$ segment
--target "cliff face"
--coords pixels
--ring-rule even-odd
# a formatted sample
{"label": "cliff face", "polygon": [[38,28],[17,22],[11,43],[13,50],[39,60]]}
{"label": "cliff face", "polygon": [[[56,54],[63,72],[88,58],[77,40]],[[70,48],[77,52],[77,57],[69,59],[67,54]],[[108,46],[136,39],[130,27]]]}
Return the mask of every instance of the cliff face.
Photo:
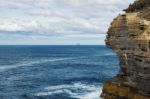
{"label": "cliff face", "polygon": [[129,6],[129,8],[125,10],[127,12],[124,14],[120,15],[116,18],[114,20],[111,24],[111,26],[108,31],[108,34],[106,40],[106,45],[112,49],[116,52],[119,58],[120,64],[120,70],[119,74],[115,77],[106,81],[104,85],[102,94],[100,95],[105,99],[150,99],[150,0],[137,0],[139,1],[135,1],[135,3]]}

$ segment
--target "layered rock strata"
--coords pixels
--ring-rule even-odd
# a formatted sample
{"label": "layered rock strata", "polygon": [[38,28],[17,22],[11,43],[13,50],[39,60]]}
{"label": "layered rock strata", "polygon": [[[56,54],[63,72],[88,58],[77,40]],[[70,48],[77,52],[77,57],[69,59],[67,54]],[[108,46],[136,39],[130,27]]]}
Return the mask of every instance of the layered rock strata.
{"label": "layered rock strata", "polygon": [[104,99],[150,99],[150,4],[149,0],[139,0],[134,2],[134,4],[130,5],[128,9],[125,9],[126,13],[120,15],[116,18],[114,20],[111,24],[111,26],[108,30],[108,34],[106,40],[106,45],[112,49],[116,52],[119,58],[120,64],[120,70],[119,74],[115,77],[106,81],[104,84],[103,91],[101,95]]}

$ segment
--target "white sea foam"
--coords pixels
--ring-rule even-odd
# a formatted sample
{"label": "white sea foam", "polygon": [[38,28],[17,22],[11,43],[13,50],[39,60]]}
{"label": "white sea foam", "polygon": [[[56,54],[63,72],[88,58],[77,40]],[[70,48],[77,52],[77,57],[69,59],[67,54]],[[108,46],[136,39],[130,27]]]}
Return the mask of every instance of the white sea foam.
{"label": "white sea foam", "polygon": [[104,55],[109,56],[113,56],[117,54],[113,53],[107,53]]}
{"label": "white sea foam", "polygon": [[[65,85],[51,86],[44,88],[45,89],[41,92],[36,93],[35,95],[38,96],[46,96],[56,94],[67,94],[73,98],[84,99],[100,99],[99,95],[100,95],[101,90],[101,86],[99,85],[92,85],[80,83],[73,83],[75,84]],[[77,90],[75,91],[70,91],[72,90]],[[79,91],[80,90],[82,91]]]}
{"label": "white sea foam", "polygon": [[25,66],[29,66],[37,64],[45,63],[49,62],[53,62],[65,60],[71,59],[73,58],[54,58],[52,59],[42,59],[36,60],[24,61],[24,62],[11,65],[6,65],[0,66],[0,70],[5,70],[13,68],[21,67]]}
{"label": "white sea foam", "polygon": [[97,91],[90,92],[83,95],[79,95],[74,98],[85,99],[102,99],[98,96],[100,96],[100,90],[95,90]]}
{"label": "white sea foam", "polygon": [[43,92],[40,92],[35,95],[38,96],[45,96],[54,94],[63,93],[63,91],[61,90],[57,90],[59,91],[55,91],[51,92],[49,91],[45,92],[47,91]]}

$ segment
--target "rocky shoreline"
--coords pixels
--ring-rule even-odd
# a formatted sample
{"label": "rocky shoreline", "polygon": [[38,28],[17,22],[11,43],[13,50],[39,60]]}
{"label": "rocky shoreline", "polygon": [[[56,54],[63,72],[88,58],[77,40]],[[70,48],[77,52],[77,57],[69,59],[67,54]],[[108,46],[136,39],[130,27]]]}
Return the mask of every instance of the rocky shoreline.
{"label": "rocky shoreline", "polygon": [[105,99],[150,99],[150,0],[137,0],[132,4],[130,5],[128,9],[126,9],[124,14],[118,15],[111,24],[110,28],[108,30],[108,34],[106,38],[106,45],[110,48],[114,50],[117,54],[119,58],[120,64],[120,70],[119,74],[115,77],[106,81],[104,84],[103,89],[101,96]]}

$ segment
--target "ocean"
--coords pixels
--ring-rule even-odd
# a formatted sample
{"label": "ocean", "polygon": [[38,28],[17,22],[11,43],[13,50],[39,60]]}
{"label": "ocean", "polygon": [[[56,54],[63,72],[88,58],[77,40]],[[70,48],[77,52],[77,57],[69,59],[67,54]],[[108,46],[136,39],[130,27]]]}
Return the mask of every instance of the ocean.
{"label": "ocean", "polygon": [[15,45],[11,46],[8,45],[6,46],[1,45],[0,48],[0,99],[99,99],[99,96],[102,89],[103,83],[105,80],[110,78],[117,74],[119,70],[118,59],[115,53],[110,49],[105,46],[80,46],[82,45],[76,46],[67,45],[57,46],[38,46],[34,45],[34,46],[30,45],[20,46]]}

